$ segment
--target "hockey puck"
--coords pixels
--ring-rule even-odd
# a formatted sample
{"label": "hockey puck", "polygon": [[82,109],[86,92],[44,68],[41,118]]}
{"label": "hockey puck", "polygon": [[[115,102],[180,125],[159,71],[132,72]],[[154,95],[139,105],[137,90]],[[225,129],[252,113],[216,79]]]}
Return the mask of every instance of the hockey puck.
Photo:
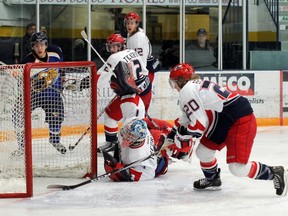
{"label": "hockey puck", "polygon": [[70,151],[74,150],[75,146],[73,146],[69,145],[69,149]]}

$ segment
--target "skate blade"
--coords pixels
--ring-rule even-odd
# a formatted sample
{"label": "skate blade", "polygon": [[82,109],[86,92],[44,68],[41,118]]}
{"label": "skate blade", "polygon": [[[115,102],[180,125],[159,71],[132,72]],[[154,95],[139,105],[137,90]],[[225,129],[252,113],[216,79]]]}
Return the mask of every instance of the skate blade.
{"label": "skate blade", "polygon": [[222,190],[221,186],[216,186],[214,187],[208,187],[204,189],[202,189],[192,188],[196,191],[218,191]]}
{"label": "skate blade", "polygon": [[287,195],[288,185],[288,170],[287,168],[284,172],[284,178],[285,186],[282,194],[280,195],[282,196],[286,196]]}

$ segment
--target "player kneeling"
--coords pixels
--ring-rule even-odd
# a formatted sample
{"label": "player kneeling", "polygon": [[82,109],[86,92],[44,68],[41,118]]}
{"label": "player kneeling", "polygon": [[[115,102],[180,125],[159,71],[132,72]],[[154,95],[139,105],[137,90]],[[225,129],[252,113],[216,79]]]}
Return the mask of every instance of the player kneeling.
{"label": "player kneeling", "polygon": [[168,161],[168,157],[161,157],[157,158],[155,151],[155,147],[154,140],[152,136],[147,127],[146,122],[142,119],[134,119],[124,124],[120,130],[119,137],[119,143],[116,147],[114,152],[114,156],[111,155],[104,150],[103,152],[104,160],[104,167],[107,172],[118,170],[126,165],[143,158],[151,156],[150,158],[141,162],[130,168],[116,173],[109,176],[113,181],[137,181],[150,180],[157,176],[163,174],[167,171]]}

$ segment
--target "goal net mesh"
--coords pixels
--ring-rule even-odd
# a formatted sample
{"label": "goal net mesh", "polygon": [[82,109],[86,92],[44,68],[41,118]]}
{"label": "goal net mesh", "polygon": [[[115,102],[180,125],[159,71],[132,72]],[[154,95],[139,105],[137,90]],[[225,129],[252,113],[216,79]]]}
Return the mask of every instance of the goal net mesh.
{"label": "goal net mesh", "polygon": [[[63,63],[61,65],[57,64],[45,65],[41,69],[39,66],[35,67],[25,67],[25,65],[14,65],[0,66],[0,178],[0,193],[10,193],[26,190],[27,170],[27,166],[31,166],[31,164],[27,164],[27,156],[25,134],[29,130],[29,126],[25,125],[25,116],[29,116],[24,107],[25,95],[23,77],[25,69],[30,77],[31,137],[32,149],[32,168],[34,177],[59,177],[80,178],[85,176],[94,174],[92,161],[96,161],[97,152],[92,152],[91,131],[91,105],[92,103],[90,79],[86,86],[80,91],[80,89],[72,90],[67,90],[62,86],[74,84],[81,81],[84,78],[91,77],[91,63],[84,62],[80,62],[71,67],[69,63]],[[62,152],[57,148],[60,143],[67,151]],[[69,146],[75,146],[74,150],[70,150]]]}

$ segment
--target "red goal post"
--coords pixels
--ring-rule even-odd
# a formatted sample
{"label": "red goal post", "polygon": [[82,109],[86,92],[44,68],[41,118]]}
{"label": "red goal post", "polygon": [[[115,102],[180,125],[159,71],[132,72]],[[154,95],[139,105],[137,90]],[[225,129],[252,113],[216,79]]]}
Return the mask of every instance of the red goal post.
{"label": "red goal post", "polygon": [[[63,177],[73,178],[94,177],[97,173],[97,72],[95,63],[91,61],[81,61],[77,62],[33,63],[14,65],[6,65],[0,66],[0,95],[1,99],[0,104],[0,198],[12,198],[29,197],[33,196],[33,177]],[[53,79],[59,76],[63,77],[62,82],[71,83],[79,82],[84,78],[89,76],[89,84],[82,90],[69,90],[62,88],[56,89],[53,85],[53,81],[48,82],[47,76],[51,76]],[[66,154],[61,154],[50,142],[52,116],[57,117],[61,114],[62,118],[54,118],[53,125],[57,119],[57,125],[61,125],[60,136],[60,142],[67,150]],[[46,76],[47,86],[36,93],[33,89],[33,80],[40,73]],[[48,111],[59,99],[62,105],[61,112]],[[19,149],[19,144],[21,140],[25,143],[23,154],[16,155],[12,153]],[[77,143],[75,149],[69,150],[69,145],[74,145]],[[51,91],[48,98],[45,92]],[[91,128],[88,132],[86,128]]]}

